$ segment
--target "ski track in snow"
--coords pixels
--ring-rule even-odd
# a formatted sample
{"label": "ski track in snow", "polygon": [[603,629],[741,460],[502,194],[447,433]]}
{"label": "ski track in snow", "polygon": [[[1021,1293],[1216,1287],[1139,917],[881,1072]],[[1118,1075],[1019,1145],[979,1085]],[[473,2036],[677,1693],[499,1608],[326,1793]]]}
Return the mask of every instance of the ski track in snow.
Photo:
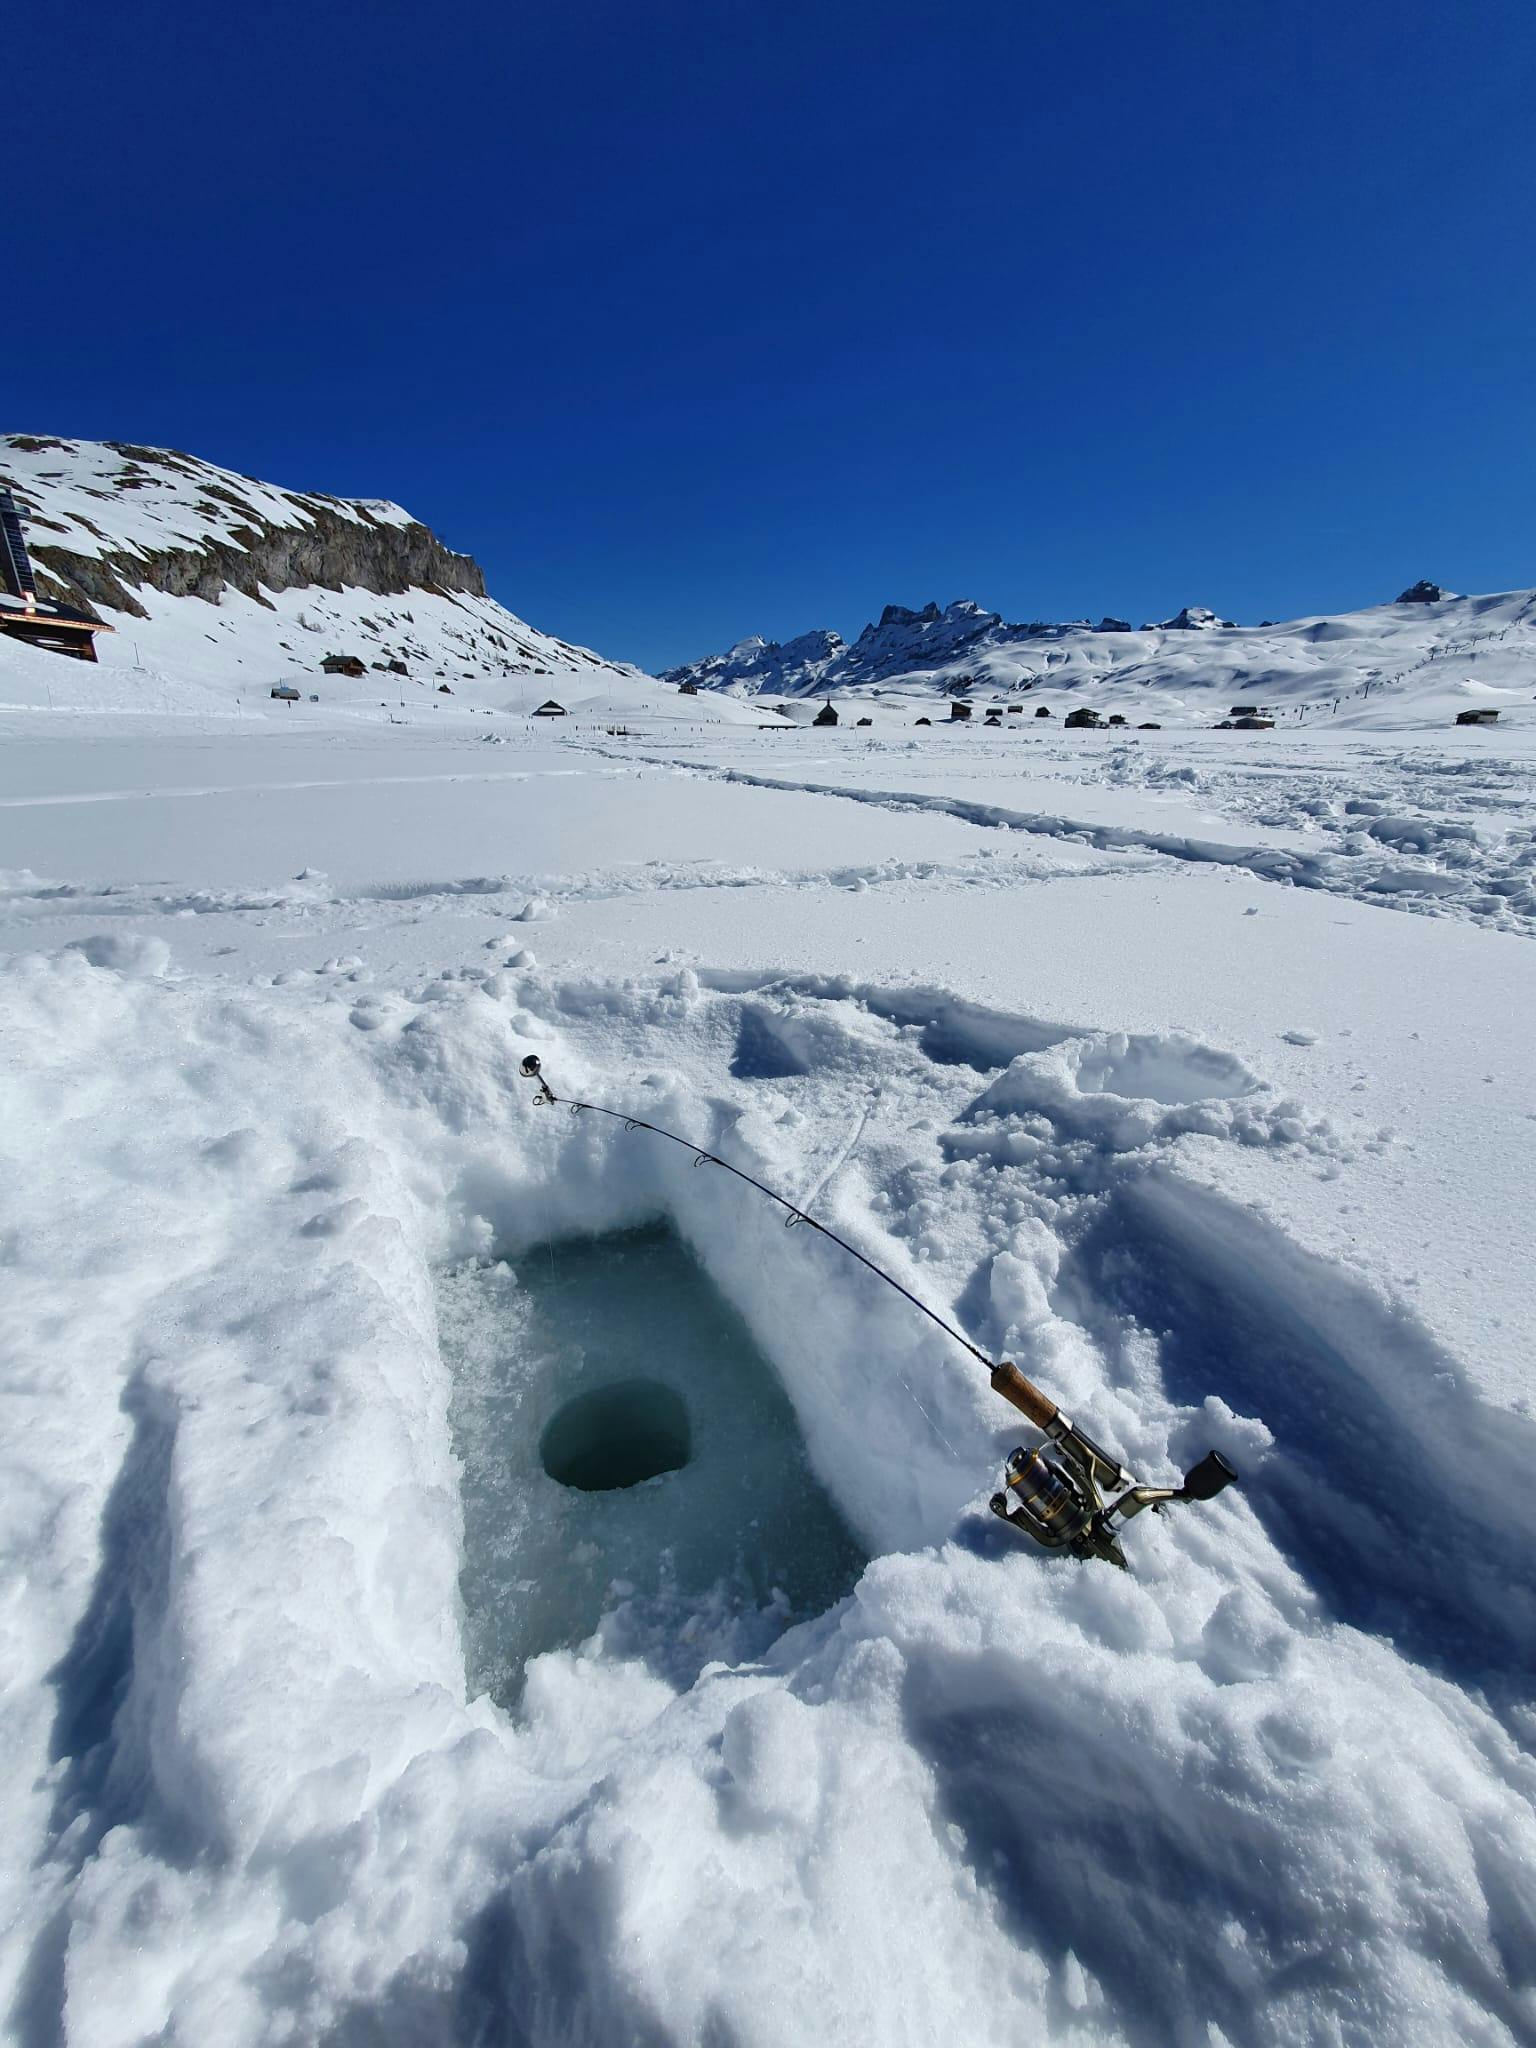
{"label": "ski track in snow", "polygon": [[[1473,827],[1396,814],[1386,802],[1352,800],[1360,821],[1356,842],[1310,853],[1090,822],[1063,814],[1029,813],[956,797],[766,776],[732,767],[690,764],[688,771],[750,786],[833,797],[902,812],[937,812],[979,826],[1069,841],[1103,851],[1141,851],[1179,861],[1240,868],[1264,881],[1326,891],[1423,915],[1463,917],[1476,923],[1536,936],[1536,830],[1525,825],[1486,847]],[[1434,851],[1436,861],[1382,858],[1381,846],[1399,848],[1411,855]]]}
{"label": "ski track in snow", "polygon": [[0,797],[0,809],[124,802],[157,802],[167,799],[199,798],[334,789],[429,785],[437,783],[511,783],[531,781],[536,776],[569,776],[582,772],[574,767],[537,770],[493,772],[461,772],[442,774],[320,778],[197,786],[179,786],[82,792],[46,795]]}

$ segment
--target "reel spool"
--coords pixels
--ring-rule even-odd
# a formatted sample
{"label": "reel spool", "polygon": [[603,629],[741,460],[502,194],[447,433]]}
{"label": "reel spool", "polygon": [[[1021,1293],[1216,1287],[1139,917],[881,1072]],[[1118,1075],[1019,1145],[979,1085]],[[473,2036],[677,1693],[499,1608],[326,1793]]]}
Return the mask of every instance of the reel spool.
{"label": "reel spool", "polygon": [[[1215,1449],[1188,1472],[1180,1488],[1141,1485],[1009,1362],[993,1368],[991,1385],[1041,1429],[1047,1441],[1037,1446],[1015,1448],[1005,1465],[1003,1489],[991,1496],[990,1510],[1018,1534],[1049,1550],[1063,1550],[1080,1559],[1098,1559],[1126,1569],[1117,1526],[1149,1507],[1158,1512],[1169,1502],[1207,1501],[1216,1497],[1239,1476],[1229,1462]],[[1105,1493],[1119,1496],[1106,1504]]]}

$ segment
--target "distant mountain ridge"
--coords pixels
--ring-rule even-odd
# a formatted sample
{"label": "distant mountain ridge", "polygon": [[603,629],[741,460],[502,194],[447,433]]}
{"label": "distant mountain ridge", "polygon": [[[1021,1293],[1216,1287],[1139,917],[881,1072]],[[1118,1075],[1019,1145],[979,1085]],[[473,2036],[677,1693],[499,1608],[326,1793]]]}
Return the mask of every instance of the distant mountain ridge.
{"label": "distant mountain ridge", "polygon": [[1414,719],[1408,699],[1432,697],[1436,706],[1531,702],[1536,685],[1536,593],[1527,590],[1463,598],[1429,581],[1419,581],[1392,602],[1352,613],[1240,626],[1204,606],[1189,605],[1167,620],[1134,627],[1126,620],[1011,623],[970,599],[913,609],[893,603],[849,645],[831,630],[807,633],[780,645],[759,637],[664,673],[664,681],[748,699],[852,695],[869,700],[929,699],[935,696],[1018,698],[1025,692],[1068,693],[1129,721],[1218,717],[1255,703],[1298,719],[1325,709],[1330,716]]}
{"label": "distant mountain ridge", "polygon": [[[733,689],[739,694],[806,695],[909,677],[927,668],[950,668],[959,656],[1074,634],[1116,634],[1232,630],[1233,622],[1202,606],[1186,606],[1172,618],[1134,629],[1129,621],[1106,615],[1096,626],[1087,621],[1010,623],[972,599],[958,599],[943,607],[932,601],[917,610],[893,603],[850,644],[832,629],[810,631],[782,644],[751,635],[727,651],[662,671],[662,680],[704,689]],[[1400,602],[1424,600],[1409,592]],[[1421,583],[1416,593],[1438,589]]]}

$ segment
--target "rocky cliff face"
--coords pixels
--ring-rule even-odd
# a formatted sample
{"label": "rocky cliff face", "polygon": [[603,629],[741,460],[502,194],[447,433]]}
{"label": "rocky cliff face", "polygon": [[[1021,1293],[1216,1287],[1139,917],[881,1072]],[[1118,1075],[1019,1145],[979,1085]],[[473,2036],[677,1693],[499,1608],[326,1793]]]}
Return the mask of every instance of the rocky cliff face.
{"label": "rocky cliff face", "polygon": [[136,592],[148,588],[216,603],[227,589],[266,603],[265,594],[298,588],[359,589],[382,595],[417,589],[485,596],[484,577],[472,558],[450,551],[427,527],[393,503],[281,490],[182,453],[116,442],[99,443],[12,434],[0,438],[0,480],[10,486],[22,510],[41,595],[68,601],[98,616],[101,608],[142,618],[146,610]]}

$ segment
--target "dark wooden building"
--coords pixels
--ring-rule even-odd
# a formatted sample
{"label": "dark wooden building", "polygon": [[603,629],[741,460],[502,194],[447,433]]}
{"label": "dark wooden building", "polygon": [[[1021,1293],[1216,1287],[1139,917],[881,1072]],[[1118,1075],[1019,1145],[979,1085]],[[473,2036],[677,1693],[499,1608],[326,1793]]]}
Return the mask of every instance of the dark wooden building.
{"label": "dark wooden building", "polygon": [[10,490],[0,487],[0,634],[35,646],[91,662],[96,662],[95,634],[112,629],[86,612],[65,604],[38,598],[35,576],[25,544],[20,513]]}

